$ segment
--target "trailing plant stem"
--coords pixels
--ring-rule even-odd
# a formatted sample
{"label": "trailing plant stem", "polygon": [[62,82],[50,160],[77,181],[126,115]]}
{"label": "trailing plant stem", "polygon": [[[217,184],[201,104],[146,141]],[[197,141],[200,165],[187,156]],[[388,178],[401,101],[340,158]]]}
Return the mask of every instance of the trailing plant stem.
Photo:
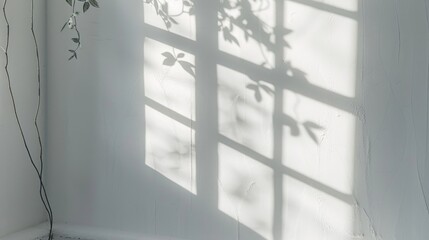
{"label": "trailing plant stem", "polygon": [[81,37],[80,32],[78,28],[76,12],[76,0],[73,0],[72,12],[73,24],[73,28],[74,28],[77,35],[77,39],[79,40],[75,49],[74,50],[76,53],[79,48],[80,48],[81,44]]}
{"label": "trailing plant stem", "polygon": [[[41,182],[39,190],[40,196],[43,203],[48,214],[49,222],[49,235],[48,240],[52,239],[53,235],[53,214],[49,199],[46,193],[43,188],[43,172],[44,168],[43,153],[43,147],[41,135],[39,126],[38,121],[40,111],[41,103],[41,73],[40,60],[39,47],[38,43],[34,29],[34,0],[32,0],[31,5],[31,30],[33,38],[35,49],[36,58],[37,66],[37,71],[38,93],[38,101],[36,114],[34,119],[34,123],[37,133],[38,140],[40,151],[39,157],[40,163],[40,176]],[[44,198],[42,194],[42,193],[44,193]]]}
{"label": "trailing plant stem", "polygon": [[[18,126],[19,130],[26,152],[31,163],[38,177],[40,185],[40,196],[43,204],[47,212],[49,217],[50,223],[52,223],[52,211],[48,199],[45,187],[43,182],[42,175],[43,171],[38,169],[29,148],[27,140],[22,127],[21,121],[18,114],[15,98],[12,87],[10,74],[9,69],[9,57],[10,35],[10,26],[6,11],[8,0],[4,0],[2,9],[4,18],[6,25],[6,45],[4,49],[5,59],[5,63],[4,67],[10,95],[13,108],[14,117]],[[40,76],[40,61],[39,55],[37,55],[38,61],[38,76]],[[39,102],[36,117],[36,125],[37,123],[38,115],[40,107],[40,103]],[[41,144],[40,132],[38,126],[36,127],[40,141],[39,143]],[[50,231],[48,239],[52,240],[52,228]],[[39,79],[39,100],[40,98],[40,77]],[[36,52],[38,52],[38,45],[36,48]],[[41,161],[41,170],[43,166]],[[33,9],[33,2],[32,4],[32,11]],[[33,24],[33,18],[32,20],[32,26]],[[36,43],[37,46],[37,40]]]}

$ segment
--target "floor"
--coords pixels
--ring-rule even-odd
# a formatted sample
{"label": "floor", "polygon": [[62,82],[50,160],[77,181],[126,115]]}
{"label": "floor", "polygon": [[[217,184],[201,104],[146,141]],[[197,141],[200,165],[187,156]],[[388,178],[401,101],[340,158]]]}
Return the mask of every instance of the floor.
{"label": "floor", "polygon": [[[62,224],[54,224],[54,240],[184,240],[170,237],[151,236],[131,234],[126,232],[117,231],[113,230],[96,228],[84,226],[77,226]],[[48,223],[44,223],[37,226],[29,228],[2,238],[0,240],[47,240],[48,230]]]}
{"label": "floor", "polygon": [[[48,223],[44,223],[37,226],[32,227],[16,233],[10,235],[2,238],[0,240],[48,240]],[[80,229],[75,227],[73,230],[71,227],[67,227],[64,225],[57,225],[58,228],[54,234],[54,240],[98,240],[98,238],[93,236],[89,237],[82,237],[85,236],[90,236],[90,234],[84,233],[85,234],[80,233]]]}
{"label": "floor", "polygon": [[[59,234],[54,234],[54,236],[53,240],[94,240],[92,239],[86,238],[75,236],[71,236]],[[35,240],[48,240],[48,235],[41,237],[36,237]]]}

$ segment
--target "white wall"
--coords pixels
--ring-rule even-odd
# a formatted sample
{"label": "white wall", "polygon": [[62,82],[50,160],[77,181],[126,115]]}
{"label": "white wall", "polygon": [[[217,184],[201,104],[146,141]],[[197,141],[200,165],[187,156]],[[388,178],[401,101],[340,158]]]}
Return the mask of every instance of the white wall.
{"label": "white wall", "polygon": [[362,75],[361,92],[362,107],[366,111],[362,113],[359,127],[363,132],[358,139],[359,160],[357,164],[357,196],[359,196],[361,206],[365,207],[378,234],[385,239],[428,239],[429,216],[428,201],[429,197],[428,125],[428,79],[429,39],[428,35],[429,23],[427,19],[429,1],[410,1],[406,3],[401,1],[366,1],[364,7],[364,33],[361,53],[364,60]]}
{"label": "white wall", "polygon": [[[0,236],[8,234],[42,222],[46,220],[38,194],[39,187],[37,177],[27,156],[14,116],[6,78],[3,66],[5,62],[3,51],[0,58],[1,71],[0,76],[0,156],[2,164],[0,168]],[[6,7],[11,26],[10,47],[10,74],[19,114],[22,121],[23,127],[29,141],[29,145],[35,157],[39,155],[38,143],[33,121],[37,105],[37,83],[36,60],[34,52],[32,36],[30,31],[31,3],[26,0],[11,0]],[[36,18],[35,27],[41,49],[42,71],[46,73],[45,56],[45,26],[45,2],[37,0],[35,11]],[[6,39],[5,30],[5,23],[3,19],[3,14],[0,14],[0,45],[4,48]],[[40,121],[43,131],[44,115],[42,111]]]}
{"label": "white wall", "polygon": [[[79,19],[83,45],[77,61],[67,61],[72,34],[58,32],[69,11],[64,2],[49,0],[48,5],[48,126],[49,187],[57,220],[65,224],[94,226],[140,234],[157,235],[188,239],[428,239],[429,213],[424,201],[429,197],[429,173],[427,155],[428,40],[427,1],[397,1],[331,0],[322,2],[309,0],[263,1],[263,10],[249,14],[242,8],[245,20],[240,22],[252,37],[247,40],[238,25],[231,31],[232,37],[218,32],[217,1],[199,1],[195,17],[185,14],[175,19],[179,22],[167,32],[160,18],[142,0],[102,1],[100,10],[92,9]],[[173,54],[186,53],[181,59],[196,65],[196,78],[176,63],[171,67],[163,65],[166,52]],[[170,12],[180,11],[180,1],[170,1]],[[274,30],[285,33],[286,44],[271,34]],[[240,10],[228,10],[224,13],[237,17]],[[265,21],[261,29],[256,18]]]}

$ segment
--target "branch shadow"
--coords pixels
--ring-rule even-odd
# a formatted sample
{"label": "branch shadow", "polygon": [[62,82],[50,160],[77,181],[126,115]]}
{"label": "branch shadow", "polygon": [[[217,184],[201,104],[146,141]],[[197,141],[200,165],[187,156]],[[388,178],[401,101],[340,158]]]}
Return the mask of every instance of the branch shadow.
{"label": "branch shadow", "polygon": [[[285,49],[294,49],[287,41],[287,35],[293,32],[284,26],[284,0],[250,0],[199,2],[184,0],[181,14],[195,15],[197,27],[196,41],[190,40],[168,30],[179,23],[175,19],[178,14],[169,14],[169,1],[148,0],[144,3],[150,5],[165,24],[165,32],[150,26],[145,27],[147,36],[173,48],[159,53],[163,59],[158,64],[164,67],[178,67],[195,81],[195,99],[190,104],[195,106],[195,118],[180,114],[169,106],[146,96],[146,105],[195,132],[195,140],[190,148],[195,150],[197,195],[190,195],[183,189],[179,190],[180,194],[188,195],[193,205],[189,209],[200,212],[195,216],[187,215],[189,222],[199,226],[203,223],[210,225],[187,233],[191,239],[216,239],[216,233],[224,232],[240,239],[283,239],[283,190],[283,176],[287,175],[311,187],[341,200],[349,204],[353,203],[352,196],[340,192],[325,184],[284,166],[283,136],[287,130],[292,137],[305,137],[317,148],[321,143],[326,126],[310,119],[301,119],[295,114],[289,114],[284,112],[284,90],[288,90],[333,107],[352,113],[354,109],[354,99],[320,87],[310,82],[306,73],[285,59]],[[256,162],[272,169],[273,198],[272,219],[256,219],[262,221],[249,224],[241,222],[239,214],[232,216],[219,210],[219,200],[222,194],[220,188],[220,160],[219,145],[223,145]],[[237,182],[228,194],[231,198],[240,199],[239,203],[252,205],[252,198],[248,197],[259,182],[250,175],[242,175],[236,171]],[[238,49],[251,41],[257,42],[257,46],[254,51],[259,53],[260,62],[244,58],[218,49],[221,41]],[[250,121],[248,112],[266,119],[271,127],[271,133],[259,139],[253,138],[246,142],[239,139],[244,134],[259,127]],[[271,9],[275,16],[274,26],[261,19],[258,13]],[[269,151],[257,149],[264,139],[272,139]],[[171,191],[176,188],[174,183],[160,177],[162,184]],[[220,81],[220,69],[236,73]],[[180,60],[188,54],[195,56],[195,62]],[[315,4],[310,6],[324,10],[332,10],[329,6]],[[221,104],[223,100],[232,104],[226,108]],[[332,12],[344,12],[340,9],[334,8]],[[180,151],[175,150],[171,154],[180,155]],[[301,108],[298,101],[294,108]],[[229,121],[220,121],[225,117]]]}

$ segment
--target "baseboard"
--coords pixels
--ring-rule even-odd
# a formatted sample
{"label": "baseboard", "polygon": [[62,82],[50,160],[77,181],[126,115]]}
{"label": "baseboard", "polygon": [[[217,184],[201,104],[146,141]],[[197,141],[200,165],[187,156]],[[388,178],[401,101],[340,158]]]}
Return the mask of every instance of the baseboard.
{"label": "baseboard", "polygon": [[[167,237],[151,236],[132,234],[125,232],[93,227],[71,225],[67,224],[54,224],[54,240],[182,240],[175,238]],[[0,240],[46,240],[48,233],[48,223],[44,223],[39,225],[29,228],[2,238]]]}

